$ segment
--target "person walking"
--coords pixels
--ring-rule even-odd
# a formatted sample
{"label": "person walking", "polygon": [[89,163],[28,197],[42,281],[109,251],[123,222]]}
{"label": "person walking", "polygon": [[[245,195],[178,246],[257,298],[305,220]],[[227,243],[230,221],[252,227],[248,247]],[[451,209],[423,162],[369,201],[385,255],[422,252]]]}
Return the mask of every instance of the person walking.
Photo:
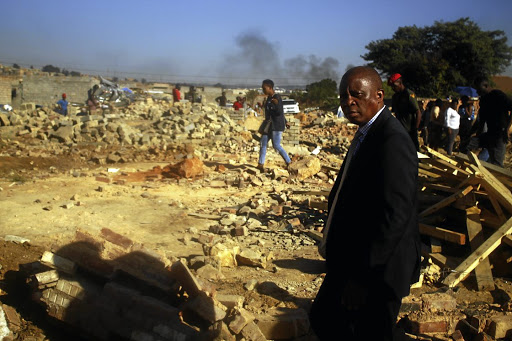
{"label": "person walking", "polygon": [[271,127],[269,133],[261,135],[260,146],[259,159],[257,168],[262,172],[265,171],[264,166],[269,137],[272,141],[273,147],[282,157],[288,167],[290,165],[291,161],[290,157],[281,145],[282,136],[286,126],[286,121],[283,108],[282,99],[280,95],[275,93],[274,88],[274,82],[269,79],[265,79],[262,83],[262,88],[263,92],[267,97],[264,104],[265,116],[265,120],[271,120]]}
{"label": "person walking", "polygon": [[448,155],[452,155],[454,143],[457,135],[458,135],[460,126],[460,113],[459,115],[458,110],[460,103],[459,98],[452,98],[450,105],[447,109],[446,114],[447,139],[446,150]]}
{"label": "person walking", "polygon": [[399,73],[395,73],[389,78],[388,83],[394,91],[392,98],[392,110],[397,118],[407,131],[416,148],[417,152],[419,150],[418,129],[420,128],[421,118],[421,112],[414,92],[406,88],[402,81],[402,77]]}
{"label": "person walking", "polygon": [[359,126],[330,194],[328,202],[328,213],[319,250],[326,260],[326,275],[310,310],[311,327],[320,340],[340,339],[354,341],[378,340],[382,341],[403,340],[406,334],[395,325],[403,297],[409,294],[411,284],[418,280],[420,267],[420,239],[418,223],[418,193],[417,189],[418,161],[416,150],[407,131],[384,105],[384,93],[381,77],[372,67],[360,66],[348,70],[342,78],[339,90],[342,109],[348,121]]}

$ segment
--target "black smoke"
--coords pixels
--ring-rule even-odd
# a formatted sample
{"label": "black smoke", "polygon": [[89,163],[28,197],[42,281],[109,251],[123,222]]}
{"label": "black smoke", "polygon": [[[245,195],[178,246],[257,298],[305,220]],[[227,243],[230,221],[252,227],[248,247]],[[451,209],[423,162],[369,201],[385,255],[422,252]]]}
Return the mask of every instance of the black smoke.
{"label": "black smoke", "polygon": [[228,83],[246,83],[257,84],[266,78],[271,78],[279,85],[306,85],[327,78],[337,81],[339,77],[339,61],[333,57],[321,58],[313,54],[307,57],[300,55],[293,58],[287,59],[282,62],[279,56],[279,43],[274,43],[269,41],[263,36],[256,32],[247,32],[239,35],[235,40],[237,51],[226,55],[220,71],[221,81]]}

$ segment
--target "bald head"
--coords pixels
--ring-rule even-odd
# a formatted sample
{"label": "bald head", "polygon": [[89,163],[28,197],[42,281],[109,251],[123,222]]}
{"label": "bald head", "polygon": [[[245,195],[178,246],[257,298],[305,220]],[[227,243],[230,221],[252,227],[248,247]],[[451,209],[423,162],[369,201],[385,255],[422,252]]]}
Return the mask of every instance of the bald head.
{"label": "bald head", "polygon": [[372,84],[377,89],[383,89],[382,80],[380,76],[374,68],[367,66],[358,66],[350,69],[344,74],[342,78],[342,83],[344,78],[355,77],[363,79]]}
{"label": "bald head", "polygon": [[340,104],[346,117],[350,122],[361,126],[369,122],[384,105],[384,91],[382,85],[382,81],[378,73],[373,68],[365,66],[359,66],[348,70],[343,76],[340,83]]}

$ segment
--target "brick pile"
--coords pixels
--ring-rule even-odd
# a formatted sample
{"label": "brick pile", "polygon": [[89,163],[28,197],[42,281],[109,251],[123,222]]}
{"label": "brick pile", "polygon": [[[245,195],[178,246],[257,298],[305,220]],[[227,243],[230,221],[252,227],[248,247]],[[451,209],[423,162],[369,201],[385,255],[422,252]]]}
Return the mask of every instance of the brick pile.
{"label": "brick pile", "polygon": [[79,330],[85,338],[96,340],[122,339],[139,341],[164,340],[234,340],[244,336],[247,340],[262,340],[295,337],[306,334],[309,328],[306,311],[298,309],[277,309],[264,315],[250,313],[243,308],[244,298],[236,295],[217,295],[215,288],[211,283],[195,276],[183,260],[172,261],[109,229],[102,229],[95,234],[77,229],[74,242],[51,252],[46,252],[39,262],[22,265],[22,269],[32,290],[32,298],[45,307],[48,315]]}

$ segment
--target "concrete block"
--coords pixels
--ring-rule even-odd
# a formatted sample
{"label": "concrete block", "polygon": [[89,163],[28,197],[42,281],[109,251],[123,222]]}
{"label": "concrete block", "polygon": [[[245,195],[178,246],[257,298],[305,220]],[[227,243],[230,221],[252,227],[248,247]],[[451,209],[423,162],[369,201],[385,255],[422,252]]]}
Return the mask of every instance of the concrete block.
{"label": "concrete block", "polygon": [[76,268],[76,264],[73,262],[65,258],[59,256],[51,252],[47,251],[45,251],[41,258],[41,262],[56,268],[67,273],[72,274],[74,273]]}
{"label": "concrete block", "polygon": [[20,317],[14,308],[11,307],[7,305],[1,305],[1,309],[3,309],[8,326],[10,330],[14,332],[18,332],[21,328],[22,327],[22,323]]}
{"label": "concrete block", "polygon": [[270,340],[296,339],[307,334],[310,329],[308,315],[304,309],[289,309],[281,308],[279,309],[271,309],[265,315],[256,315],[256,324],[265,337]]}
{"label": "concrete block", "polygon": [[498,316],[494,316],[490,319],[490,323],[487,329],[487,334],[495,339],[499,339],[508,337],[512,337],[512,315],[500,315]]}
{"label": "concrete block", "polygon": [[219,302],[203,293],[202,293],[189,301],[186,305],[185,309],[192,311],[199,316],[210,323],[214,323],[218,321],[223,320],[226,315],[226,307]]}
{"label": "concrete block", "polygon": [[239,309],[236,309],[234,317],[229,324],[229,328],[236,334],[239,334],[246,325],[250,322],[254,321],[255,318],[253,314],[246,310],[242,308],[237,308]]}
{"label": "concrete block", "polygon": [[243,328],[241,333],[243,337],[244,337],[248,340],[255,341],[266,341],[267,339],[260,329],[259,328],[254,321],[250,322]]}
{"label": "concrete block", "polygon": [[187,266],[182,261],[178,261],[173,263],[170,269],[170,273],[171,277],[179,282],[184,288],[189,295],[189,296],[193,297],[200,294],[202,292],[202,288],[200,284]]}
{"label": "concrete block", "polygon": [[244,297],[239,295],[218,294],[216,297],[217,300],[229,309],[237,308],[241,308],[243,305],[244,301]]}
{"label": "concrete block", "polygon": [[421,295],[423,302],[423,310],[428,311],[436,312],[437,311],[454,311],[457,307],[456,299],[452,296],[448,294],[444,293],[434,293],[432,294],[425,294]]}

